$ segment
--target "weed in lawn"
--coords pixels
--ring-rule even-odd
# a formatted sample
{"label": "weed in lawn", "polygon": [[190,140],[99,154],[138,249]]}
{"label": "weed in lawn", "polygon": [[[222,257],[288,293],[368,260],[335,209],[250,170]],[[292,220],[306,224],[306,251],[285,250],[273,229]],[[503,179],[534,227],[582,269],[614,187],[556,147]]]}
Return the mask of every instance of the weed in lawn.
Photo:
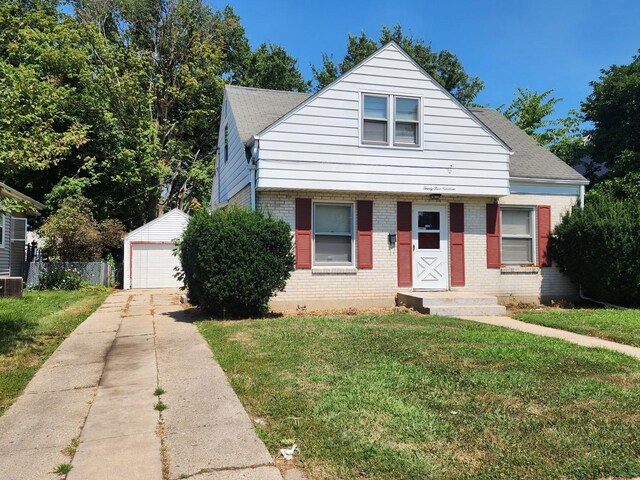
{"label": "weed in lawn", "polygon": [[165,390],[163,388],[159,387],[157,387],[154,391],[153,395],[156,396],[160,396],[164,394],[165,392]]}
{"label": "weed in lawn", "polygon": [[60,475],[67,475],[72,469],[72,465],[68,463],[64,463],[57,465],[54,470],[53,473]]}
{"label": "weed in lawn", "polygon": [[154,405],[154,409],[160,412],[161,412],[167,409],[168,407],[166,404],[161,401],[159,401]]}

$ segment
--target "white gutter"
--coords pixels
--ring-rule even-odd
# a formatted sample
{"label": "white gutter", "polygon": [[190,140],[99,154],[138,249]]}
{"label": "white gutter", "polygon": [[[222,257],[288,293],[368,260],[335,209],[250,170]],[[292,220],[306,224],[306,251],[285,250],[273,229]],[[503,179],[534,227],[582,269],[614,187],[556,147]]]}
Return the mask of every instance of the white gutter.
{"label": "white gutter", "polygon": [[550,179],[539,178],[517,177],[510,177],[510,180],[525,182],[538,183],[554,183],[558,184],[581,185],[588,185],[590,182],[587,180],[572,180]]}

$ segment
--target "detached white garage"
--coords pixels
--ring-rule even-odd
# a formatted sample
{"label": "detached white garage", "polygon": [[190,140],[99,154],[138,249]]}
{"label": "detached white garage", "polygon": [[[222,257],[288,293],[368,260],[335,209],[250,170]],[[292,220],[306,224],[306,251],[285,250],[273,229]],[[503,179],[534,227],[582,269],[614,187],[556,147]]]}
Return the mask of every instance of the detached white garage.
{"label": "detached white garage", "polygon": [[189,220],[189,216],[177,208],[167,213],[131,232],[124,239],[124,289],[137,288],[155,288],[178,287],[182,285],[174,276],[176,272],[175,268],[180,265],[179,259],[173,253],[175,242],[182,234]]}

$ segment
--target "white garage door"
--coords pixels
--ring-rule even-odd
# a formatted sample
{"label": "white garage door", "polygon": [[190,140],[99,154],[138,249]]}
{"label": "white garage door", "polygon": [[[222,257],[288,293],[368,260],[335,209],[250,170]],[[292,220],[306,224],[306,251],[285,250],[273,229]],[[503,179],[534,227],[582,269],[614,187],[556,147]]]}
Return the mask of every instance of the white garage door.
{"label": "white garage door", "polygon": [[132,247],[132,254],[131,263],[132,267],[131,288],[151,288],[178,287],[182,285],[174,276],[176,272],[175,268],[180,265],[179,258],[173,255],[174,244],[134,244]]}

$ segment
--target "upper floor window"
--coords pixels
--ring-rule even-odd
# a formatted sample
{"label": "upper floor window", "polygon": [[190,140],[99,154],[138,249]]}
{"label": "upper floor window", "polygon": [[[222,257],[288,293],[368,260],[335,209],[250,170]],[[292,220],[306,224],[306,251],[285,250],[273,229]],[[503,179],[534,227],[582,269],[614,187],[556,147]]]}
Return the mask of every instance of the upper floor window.
{"label": "upper floor window", "polygon": [[507,208],[503,207],[501,210],[502,221],[501,222],[501,254],[503,263],[508,264],[533,264],[535,256],[534,248],[535,248],[534,236],[535,228],[533,208]]}
{"label": "upper floor window", "polygon": [[377,95],[363,95],[363,111],[362,116],[363,120],[362,131],[362,142],[388,145],[388,125],[389,121],[388,114],[388,97]]}
{"label": "upper floor window", "polygon": [[419,142],[419,100],[414,98],[395,97],[395,103],[394,144],[399,145],[406,145],[417,146]]}
{"label": "upper floor window", "polygon": [[393,135],[393,146],[417,147],[420,143],[420,100],[417,98],[398,96],[371,94],[363,94],[362,99],[362,114],[361,139],[362,143],[386,146],[390,145],[389,136]]}

